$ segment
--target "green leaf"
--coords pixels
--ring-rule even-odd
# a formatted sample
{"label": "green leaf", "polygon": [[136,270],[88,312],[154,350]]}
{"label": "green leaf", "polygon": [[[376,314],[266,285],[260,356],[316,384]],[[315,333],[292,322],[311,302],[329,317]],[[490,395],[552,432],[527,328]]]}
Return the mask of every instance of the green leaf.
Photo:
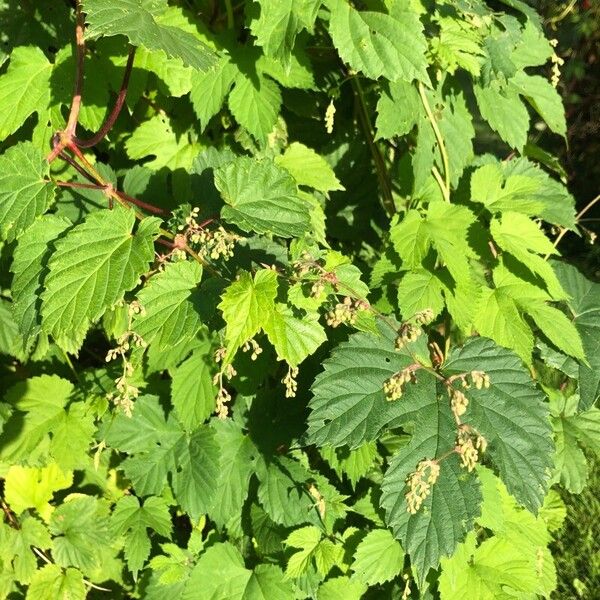
{"label": "green leaf", "polygon": [[248,232],[265,233],[269,232],[282,237],[298,237],[309,230],[310,224],[309,206],[299,196],[295,180],[286,170],[267,159],[257,161],[247,157],[241,157],[215,171],[215,184],[227,206],[222,209],[222,218]]}
{"label": "green leaf", "polygon": [[71,486],[73,482],[72,473],[64,473],[55,463],[42,468],[23,467],[16,465],[11,466],[5,476],[4,493],[6,501],[17,515],[30,508],[35,509],[42,517],[46,518],[50,516],[52,509],[49,503],[54,493],[61,489],[65,489]]}
{"label": "green leaf", "polygon": [[423,28],[416,14],[410,11],[394,11],[393,15],[377,12],[357,10],[344,0],[331,0],[328,2],[331,12],[329,31],[342,60],[355,70],[362,72],[371,79],[377,79],[382,76],[392,81],[400,79],[411,82],[414,78],[428,82],[425,57],[426,43],[422,32]]}
{"label": "green leaf", "polygon": [[77,569],[70,567],[63,571],[58,565],[52,564],[48,564],[43,566],[40,570],[36,572],[27,591],[26,600],[84,600],[87,595],[87,590],[82,573]]}
{"label": "green leaf", "polygon": [[183,340],[190,340],[195,337],[201,326],[200,316],[196,307],[199,299],[199,294],[196,290],[202,277],[202,267],[195,261],[179,261],[166,264],[164,270],[151,277],[137,297],[143,311],[135,315],[133,328],[143,339],[146,344],[154,345],[159,349],[168,349]]}
{"label": "green leaf", "polygon": [[93,436],[96,430],[93,414],[91,408],[82,402],[72,402],[66,411],[61,413],[57,421],[53,426],[50,447],[50,453],[60,467],[64,469],[81,469],[89,466],[91,460],[88,453],[93,442]]}
{"label": "green leaf", "polygon": [[51,516],[49,528],[53,536],[52,555],[55,562],[62,567],[74,566],[80,568],[85,572],[91,570],[97,563],[99,553],[104,545],[109,543],[107,509],[96,497],[80,495],[69,499],[58,506]]}
{"label": "green leaf", "polygon": [[264,329],[270,342],[274,345],[279,359],[284,360],[292,367],[296,367],[307,357],[313,354],[321,344],[325,342],[327,338],[324,328],[318,323],[319,317],[318,313],[309,313],[302,317],[296,317],[291,309],[285,305],[277,303],[269,315],[270,319],[263,324]]}
{"label": "green leaf", "polygon": [[229,96],[228,103],[230,109],[237,122],[256,138],[262,145],[266,145],[267,139],[276,124],[282,101],[280,89],[276,83],[270,79],[259,74],[251,76],[239,73],[235,80],[235,85]]}
{"label": "green leaf", "polygon": [[239,519],[249,491],[250,478],[255,471],[258,459],[258,451],[249,436],[244,434],[238,426],[230,420],[219,420],[212,423],[215,433],[215,438],[221,452],[216,492],[213,504],[209,511],[210,516],[220,525],[226,525],[233,519]]}
{"label": "green leaf", "polygon": [[247,583],[242,600],[271,600],[277,598],[277,600],[292,600],[296,598],[291,583],[284,578],[284,574],[278,566],[271,564],[259,564],[252,573]]}
{"label": "green leaf", "polygon": [[212,381],[213,377],[211,371],[212,360],[204,348],[193,352],[191,356],[182,363],[172,372],[171,399],[177,415],[180,421],[186,430],[191,431],[208,419],[215,409],[215,402],[217,390]]}
{"label": "green leaf", "polygon": [[268,322],[275,308],[274,302],[277,291],[277,274],[270,270],[263,269],[256,272],[254,279],[248,272],[242,272],[237,280],[230,285],[221,296],[221,302],[218,307],[222,311],[226,326],[225,338],[227,342],[227,355],[224,360],[231,360],[236,351],[245,343],[254,337]]}
{"label": "green leaf", "polygon": [[383,87],[377,106],[378,115],[375,124],[378,138],[390,139],[396,136],[403,136],[409,133],[418,122],[423,110],[421,100],[415,86],[408,82],[400,80]]}
{"label": "green leaf", "polygon": [[526,143],[529,126],[529,117],[526,107],[521,101],[516,90],[502,86],[495,80],[488,85],[475,84],[473,88],[479,109],[482,116],[489,124],[511,148],[521,151]]}
{"label": "green leaf", "polygon": [[93,38],[108,36],[123,35],[127,37],[132,45],[145,47],[149,50],[160,50],[170,57],[182,59],[183,63],[201,71],[206,71],[216,63],[216,54],[192,34],[178,27],[162,24],[161,19],[167,9],[166,0],[84,0],[83,6],[88,26],[85,37]]}
{"label": "green leaf", "polygon": [[529,102],[536,111],[544,120],[553,132],[565,137],[567,129],[566,124],[565,111],[562,99],[555,87],[553,87],[549,81],[543,77],[535,75],[529,75],[522,71],[518,71],[510,82]]}
{"label": "green leaf", "polygon": [[402,571],[404,562],[404,552],[401,546],[387,529],[375,529],[366,535],[359,544],[354,555],[354,560],[351,568],[359,580],[370,586],[380,584],[393,579]]}
{"label": "green leaf", "polygon": [[341,560],[343,552],[342,547],[323,537],[321,530],[314,526],[308,526],[291,532],[285,542],[286,546],[301,549],[290,556],[286,570],[286,578],[298,578],[305,574],[310,568],[314,560],[318,572],[322,575],[326,575],[336,563]]}
{"label": "green leaf", "polygon": [[580,335],[587,363],[579,362],[579,380],[580,410],[586,410],[592,406],[600,395],[600,285],[587,279],[574,267],[564,263],[552,262],[554,269],[562,285],[571,298],[567,303],[576,328]]}
{"label": "green leaf", "polygon": [[488,443],[486,454],[497,469],[503,482],[518,501],[535,514],[540,507],[548,487],[548,477],[552,464],[553,443],[547,405],[541,392],[534,384],[517,355],[499,347],[490,340],[483,338],[472,338],[444,364],[444,373],[450,375],[478,370],[486,372],[490,379],[490,387],[481,389],[472,387],[464,392],[469,400],[469,406],[462,420],[475,427]]}
{"label": "green leaf", "polygon": [[209,120],[221,110],[225,99],[238,73],[237,67],[226,58],[221,58],[215,67],[205,73],[200,74],[194,77],[190,94],[190,98],[195,112],[200,122],[200,129],[204,130],[208,124]]}
{"label": "green leaf", "polygon": [[337,178],[333,170],[323,157],[318,154],[312,149],[298,142],[294,142],[286,149],[284,153],[275,159],[275,163],[289,172],[293,177],[298,185],[306,186],[325,193],[338,190],[345,190]]}
{"label": "green leaf", "polygon": [[77,351],[81,345],[90,324],[100,318],[107,308],[119,301],[125,292],[133,289],[154,258],[153,242],[158,232],[156,219],[148,218],[141,222],[136,232],[132,233],[135,218],[134,211],[116,207],[112,210],[104,210],[91,213],[84,222],[71,229],[68,234],[56,242],[56,249],[48,263],[49,272],[45,280],[45,289],[42,295],[42,324],[44,331],[52,335],[59,345],[69,351]]}
{"label": "green leaf", "polygon": [[116,504],[111,519],[111,531],[114,536],[125,535],[125,554],[128,566],[136,579],[138,571],[142,568],[150,553],[150,539],[147,532],[148,527],[165,537],[171,537],[171,519],[167,505],[162,498],[154,497],[147,498],[142,506],[137,498],[130,496],[123,496]]}
{"label": "green leaf", "polygon": [[29,229],[26,235],[20,238],[16,249],[13,255],[11,270],[13,274],[12,289],[14,316],[27,347],[31,345],[41,330],[40,305],[40,296],[49,258],[51,254],[51,243],[61,235],[70,224],[69,220],[53,215],[45,215],[34,223]]}
{"label": "green leaf", "polygon": [[[0,78],[0,105],[3,109],[0,115],[0,140],[3,140],[18,130],[33,113],[40,112],[46,108],[50,101],[50,78],[52,71],[52,65],[39,47],[17,47],[11,53],[9,66],[6,72]],[[0,173],[4,174],[5,167],[0,169]]]}
{"label": "green leaf", "polygon": [[367,475],[376,462],[378,458],[377,446],[375,442],[368,442],[352,450],[345,448],[332,448],[326,446],[320,449],[323,457],[331,466],[339,477],[346,475],[354,487],[361,478]]}
{"label": "green leaf", "polygon": [[[438,395],[431,385],[428,394],[422,395],[418,402],[409,402],[403,397],[394,403],[403,406],[403,422],[412,422],[414,431],[410,443],[398,451],[391,459],[383,480],[381,504],[386,514],[385,523],[392,528],[395,537],[399,539],[410,557],[412,567],[422,585],[431,567],[436,569],[441,558],[453,554],[457,546],[472,528],[475,517],[479,514],[480,494],[474,473],[467,473],[460,465],[458,457],[454,453],[440,462],[440,474],[420,509],[414,515],[408,512],[405,498],[407,477],[416,470],[418,463],[424,459],[434,459],[452,452],[456,444],[456,424],[446,396]],[[420,380],[424,376],[419,373],[417,386],[423,385]]]}
{"label": "green leaf", "polygon": [[345,445],[355,449],[365,442],[376,440],[384,429],[398,426],[405,416],[408,405],[422,403],[425,398],[434,395],[435,383],[432,377],[425,375],[419,380],[419,385],[407,386],[401,402],[389,402],[385,397],[382,386],[386,380],[414,362],[414,358],[407,350],[398,351],[394,348],[397,332],[386,325],[380,325],[380,336],[363,333],[353,334],[347,342],[338,345],[327,360],[323,363],[324,371],[317,376],[312,387],[313,397],[308,405],[311,410],[308,420],[308,441],[317,445],[338,447]]}
{"label": "green leaf", "polygon": [[12,241],[22,232],[32,225],[38,217],[46,211],[54,199],[54,187],[49,181],[49,166],[42,153],[31,142],[24,142],[8,149],[0,158],[0,239]]}

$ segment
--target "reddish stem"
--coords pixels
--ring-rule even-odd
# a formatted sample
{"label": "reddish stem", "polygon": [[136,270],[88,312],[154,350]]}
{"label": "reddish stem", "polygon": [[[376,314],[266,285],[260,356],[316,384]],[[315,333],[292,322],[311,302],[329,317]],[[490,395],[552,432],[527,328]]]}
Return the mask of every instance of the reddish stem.
{"label": "reddish stem", "polygon": [[111,112],[97,133],[87,140],[82,140],[73,136],[74,143],[81,148],[90,148],[98,144],[110,131],[114,125],[124,105],[126,99],[130,77],[132,70],[135,54],[135,47],[131,47],[129,51],[128,58],[120,90],[115,104]]}
{"label": "reddish stem", "polygon": [[115,190],[116,195],[120,198],[126,202],[133,204],[150,212],[154,214],[165,214],[164,210],[148,203],[144,202],[125,193],[124,192]]}
{"label": "reddish stem", "polygon": [[59,187],[78,188],[89,189],[93,189],[102,191],[104,188],[104,186],[96,184],[90,183],[73,182],[61,181],[54,181],[53,183]]}
{"label": "reddish stem", "polygon": [[58,156],[67,163],[71,166],[81,175],[86,179],[95,185],[100,185],[92,175],[91,175],[80,165],[67,154],[63,151],[61,151]]}
{"label": "reddish stem", "polygon": [[81,8],[81,4],[80,0],[76,0],[76,74],[73,95],[70,112],[65,132],[67,138],[72,138],[75,132],[82,102],[83,80],[83,72],[85,53],[84,26],[84,20]]}

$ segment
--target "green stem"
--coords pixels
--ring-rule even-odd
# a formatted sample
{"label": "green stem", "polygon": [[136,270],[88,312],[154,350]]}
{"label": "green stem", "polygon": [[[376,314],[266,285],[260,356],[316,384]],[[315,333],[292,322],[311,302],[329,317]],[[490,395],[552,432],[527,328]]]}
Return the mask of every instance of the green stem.
{"label": "green stem", "polygon": [[375,142],[373,134],[373,129],[370,120],[363,89],[359,80],[356,76],[350,79],[358,101],[359,111],[359,120],[373,157],[382,194],[382,199],[385,210],[389,217],[393,216],[396,212],[391,189],[391,184],[388,178],[387,170],[384,158],[378,146]]}
{"label": "green stem", "polygon": [[450,202],[450,173],[448,156],[442,134],[438,126],[437,121],[428,102],[424,85],[420,81],[418,86],[420,97],[428,118],[434,132],[442,158],[444,169],[444,176],[443,187],[442,185],[442,181],[438,179],[444,198],[448,202]]}
{"label": "green stem", "polygon": [[227,16],[227,25],[228,29],[233,29],[234,25],[234,13],[232,4],[231,0],[225,0],[225,4]]}

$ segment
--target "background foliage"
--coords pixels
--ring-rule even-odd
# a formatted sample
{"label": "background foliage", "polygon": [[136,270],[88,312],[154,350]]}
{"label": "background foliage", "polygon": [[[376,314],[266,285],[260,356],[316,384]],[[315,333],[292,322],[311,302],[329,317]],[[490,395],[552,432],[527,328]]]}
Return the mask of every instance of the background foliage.
{"label": "background foliage", "polygon": [[587,159],[595,106],[584,93],[594,79],[597,6],[589,2],[549,3],[408,0],[243,2],[136,0],[35,3],[6,0],[0,3],[0,463],[3,520],[0,524],[0,598],[115,598],[426,598],[589,597],[598,584],[593,530],[578,539],[571,525],[585,526],[593,516],[600,436],[598,339],[600,304],[593,241],[597,165]]}

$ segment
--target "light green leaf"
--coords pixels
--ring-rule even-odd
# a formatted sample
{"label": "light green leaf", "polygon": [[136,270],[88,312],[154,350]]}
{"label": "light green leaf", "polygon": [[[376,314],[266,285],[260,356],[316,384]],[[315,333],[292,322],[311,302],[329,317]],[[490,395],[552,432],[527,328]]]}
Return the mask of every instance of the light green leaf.
{"label": "light green leaf", "polygon": [[206,550],[200,557],[192,571],[184,592],[181,600],[242,600],[252,572],[244,567],[244,561],[238,550],[229,542],[217,543]]}
{"label": "light green leaf", "polygon": [[190,141],[186,135],[176,133],[167,117],[163,115],[157,115],[143,122],[136,128],[125,144],[128,156],[132,159],[142,159],[153,156],[153,160],[144,163],[145,167],[157,171],[165,167],[173,171],[180,169],[189,170],[201,149],[200,144]]}
{"label": "light green leaf", "polygon": [[200,316],[196,307],[199,293],[197,289],[202,276],[202,267],[195,261],[178,261],[167,264],[163,270],[150,278],[144,287],[138,294],[137,298],[143,310],[135,315],[133,329],[142,337],[146,344],[151,344],[162,350],[171,347],[185,339],[190,340],[197,334],[201,326]]}
{"label": "light green leaf", "polygon": [[337,448],[326,447],[321,448],[321,453],[323,457],[330,465],[341,479],[345,474],[354,487],[363,476],[368,474],[369,471],[377,461],[378,457],[377,446],[375,442],[368,442],[352,450],[343,447]]}
{"label": "light green leaf", "polygon": [[53,201],[55,188],[49,181],[49,166],[42,153],[31,142],[24,142],[8,149],[0,158],[0,239],[12,241],[23,231],[32,225],[38,216],[44,213]]}
{"label": "light green leaf", "polygon": [[217,390],[212,381],[213,377],[211,371],[212,359],[204,348],[196,351],[172,372],[171,396],[173,405],[180,421],[186,430],[192,431],[210,417],[214,410]]}
{"label": "light green leaf", "polygon": [[35,509],[45,520],[49,517],[52,509],[49,502],[56,491],[70,487],[73,482],[72,472],[63,472],[55,463],[43,468],[24,467],[12,464],[5,476],[5,486],[4,493],[6,501],[17,515],[30,508]]}
{"label": "light green leaf", "polygon": [[370,586],[380,584],[393,579],[402,571],[404,562],[404,552],[401,546],[387,529],[375,529],[366,535],[359,544],[354,554],[354,560],[351,568],[359,580]]}
{"label": "light green leaf", "polygon": [[37,446],[44,447],[43,440],[52,432],[64,413],[64,408],[68,401],[73,390],[73,386],[70,382],[55,375],[42,375],[18,383],[9,389],[4,399],[6,403],[13,406],[17,411],[5,425],[0,444],[0,457],[6,461],[18,461],[29,458]]}
{"label": "light green leaf", "polygon": [[249,76],[240,73],[236,78],[234,88],[230,93],[228,103],[231,111],[237,122],[256,138],[259,143],[266,145],[268,136],[275,126],[282,102],[279,86],[272,80],[259,74]]}
{"label": "light green leaf", "polygon": [[451,375],[478,370],[484,371],[490,377],[490,387],[481,389],[472,387],[464,391],[470,403],[462,420],[473,426],[489,442],[486,455],[499,471],[501,479],[519,502],[535,514],[541,505],[548,488],[548,478],[552,463],[553,444],[547,406],[542,393],[534,384],[518,356],[509,350],[502,349],[489,339],[473,337],[444,364],[444,374]]}
{"label": "light green leaf", "polygon": [[473,88],[481,115],[510,147],[521,151],[527,140],[527,134],[529,127],[529,117],[526,107],[521,101],[518,94],[514,89],[501,86],[495,79],[488,85],[475,84]]}
{"label": "light green leaf", "polygon": [[70,224],[69,220],[53,215],[46,215],[35,222],[29,229],[26,236],[20,238],[13,256],[11,270],[13,274],[12,288],[13,302],[13,314],[27,346],[33,343],[41,328],[41,321],[39,313],[40,305],[40,295],[49,257],[52,251],[51,242],[59,237]]}
{"label": "light green leaf", "polygon": [[142,46],[150,50],[160,50],[170,57],[181,59],[184,64],[204,72],[216,63],[216,54],[192,34],[178,27],[162,24],[161,19],[167,9],[167,0],[84,0],[83,6],[88,26],[85,37],[94,38],[105,36],[125,35],[134,46]]}
{"label": "light green leaf", "polygon": [[278,566],[273,564],[258,564],[249,578],[241,600],[294,600],[296,597],[291,583],[284,578],[284,574]]}
{"label": "light green leaf", "polygon": [[320,585],[317,594],[317,600],[360,600],[367,591],[367,586],[359,580],[341,576],[329,579]]}
{"label": "light green leaf", "polygon": [[108,520],[106,505],[96,498],[91,496],[78,495],[60,504],[52,514],[50,521],[49,528],[53,536],[52,556],[55,562],[62,567],[74,566],[80,568],[85,572],[89,571],[96,566],[102,547],[109,543]]}
{"label": "light green leaf", "polygon": [[56,249],[48,263],[49,271],[42,296],[42,327],[67,351],[77,351],[81,345],[90,324],[100,318],[106,309],[120,300],[125,292],[133,289],[154,258],[153,242],[158,232],[157,219],[148,218],[141,222],[136,232],[132,232],[135,216],[132,210],[116,207],[112,210],[102,210],[90,214],[84,222],[71,229],[67,235],[56,242]]}
{"label": "light green leaf", "polygon": [[227,206],[222,209],[222,218],[248,232],[265,233],[269,232],[282,237],[298,237],[309,230],[310,224],[309,205],[299,197],[295,181],[286,170],[267,159],[257,161],[247,157],[241,157],[215,171],[215,184]]}
{"label": "light green leaf", "polygon": [[256,272],[254,279],[248,272],[242,272],[238,279],[231,284],[222,295],[219,306],[226,324],[227,355],[224,360],[231,360],[236,351],[246,342],[253,338],[269,321],[275,307],[274,302],[277,291],[277,274],[270,270],[263,269]]}
{"label": "light green leaf", "polygon": [[324,193],[331,191],[344,190],[344,188],[339,181],[330,165],[318,154],[312,149],[298,142],[294,142],[283,152],[285,153],[275,158],[275,163],[289,172],[294,178],[297,184],[313,188]]}
{"label": "light green leaf", "polygon": [[566,299],[566,295],[549,263],[540,255],[555,254],[556,250],[553,245],[536,223],[523,214],[517,213],[505,212],[502,216],[492,219],[490,226],[490,232],[495,241],[502,250],[511,254],[544,281],[550,295],[556,300]]}
{"label": "light green leaf", "polygon": [[384,381],[414,362],[414,358],[408,350],[398,351],[394,348],[397,332],[388,326],[380,325],[380,336],[363,333],[353,334],[348,341],[338,345],[323,365],[324,371],[317,376],[312,387],[313,397],[309,404],[311,411],[308,420],[308,441],[317,445],[338,447],[345,445],[355,449],[365,442],[375,440],[384,429],[398,426],[404,419],[408,406],[422,403],[426,398],[434,395],[435,384],[433,378],[426,374],[421,377],[418,385],[408,385],[401,401],[393,402],[386,400],[383,390]]}
{"label": "light green leaf", "polygon": [[[11,53],[9,66],[6,72],[0,78],[0,104],[3,108],[0,114],[0,140],[3,140],[18,130],[33,113],[43,111],[50,102],[50,78],[52,71],[52,65],[45,56],[41,49],[37,47],[17,47]],[[0,173],[4,173],[4,168],[1,168]]]}
{"label": "light green leaf", "polygon": [[537,75],[529,75],[523,71],[518,71],[510,82],[520,94],[524,96],[536,111],[544,120],[553,132],[565,137],[567,129],[566,125],[565,110],[561,97],[555,87],[545,78]]}
{"label": "light green leaf", "polygon": [[385,13],[368,11],[358,11],[344,0],[331,0],[328,2],[331,12],[329,31],[341,58],[355,70],[362,72],[371,79],[377,79],[382,76],[393,81],[400,79],[407,81],[417,79],[427,82],[426,63],[425,55],[426,43],[422,32],[423,28],[416,14],[410,11],[395,11],[393,16]]}
{"label": "light green leaf", "polygon": [[93,411],[82,402],[73,402],[69,406],[67,411],[63,411],[53,426],[50,447],[50,454],[62,469],[81,469],[87,467],[91,462],[89,451],[94,439],[93,437],[96,430]]}
{"label": "light green leaf", "polygon": [[114,536],[125,535],[125,554],[129,568],[136,578],[138,571],[142,568],[150,553],[150,539],[147,532],[148,527],[165,537],[171,537],[171,519],[168,507],[164,500],[158,497],[152,497],[146,498],[142,507],[137,498],[132,496],[123,496],[116,504],[111,519],[111,531]]}
{"label": "light green leaf", "polygon": [[427,309],[432,310],[434,318],[438,316],[444,308],[444,301],[442,293],[444,288],[437,276],[432,272],[424,270],[415,270],[409,272],[404,275],[398,287],[398,304],[402,315],[404,319],[408,319],[417,313]]}
{"label": "light green leaf", "polygon": [[43,566],[40,570],[36,572],[27,591],[26,600],[84,600],[87,595],[87,590],[82,573],[78,569],[72,568],[68,568],[64,571],[58,565],[52,564],[48,564]]}
{"label": "light green leaf", "polygon": [[320,345],[326,341],[327,337],[324,329],[319,323],[319,313],[309,313],[304,316],[296,317],[290,308],[277,302],[269,315],[270,319],[263,324],[264,329],[270,342],[274,345],[279,359],[284,360],[292,367],[296,367],[308,356],[313,354]]}

